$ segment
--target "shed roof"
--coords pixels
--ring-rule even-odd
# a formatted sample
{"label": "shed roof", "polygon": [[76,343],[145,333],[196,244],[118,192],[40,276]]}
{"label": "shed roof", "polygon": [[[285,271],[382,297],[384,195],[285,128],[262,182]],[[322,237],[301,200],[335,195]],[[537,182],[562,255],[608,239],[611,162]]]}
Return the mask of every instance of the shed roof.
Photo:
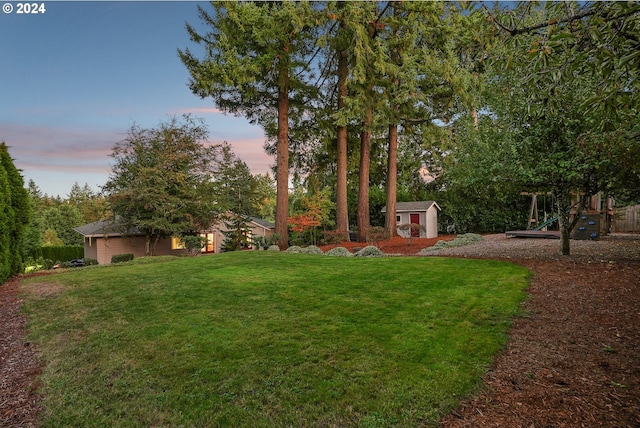
{"label": "shed roof", "polygon": [[[436,208],[441,211],[441,209],[435,201],[414,201],[410,202],[396,202],[396,212],[405,212],[428,211],[434,204]],[[382,212],[386,212],[386,206],[382,207]]]}

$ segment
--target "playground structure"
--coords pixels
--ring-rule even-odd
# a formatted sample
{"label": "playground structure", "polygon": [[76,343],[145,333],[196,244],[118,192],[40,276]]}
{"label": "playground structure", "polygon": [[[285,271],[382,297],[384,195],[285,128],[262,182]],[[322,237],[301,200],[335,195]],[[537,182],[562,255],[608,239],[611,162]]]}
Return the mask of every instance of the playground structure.
{"label": "playground structure", "polygon": [[[570,238],[578,240],[598,240],[603,235],[610,233],[614,214],[614,201],[611,196],[603,197],[601,192],[595,195],[586,197],[578,193],[573,193],[570,215],[570,221],[574,220],[576,215],[579,215]],[[549,193],[542,194],[523,192],[520,194],[532,197],[531,207],[525,230],[504,232],[507,237],[521,237],[555,239],[560,239],[560,233],[557,227],[558,215],[547,215],[547,197],[551,198],[550,208],[552,213],[554,208],[553,196]],[[544,198],[543,209],[544,219],[540,222],[538,199],[541,194]],[[583,204],[582,210],[579,208]]]}

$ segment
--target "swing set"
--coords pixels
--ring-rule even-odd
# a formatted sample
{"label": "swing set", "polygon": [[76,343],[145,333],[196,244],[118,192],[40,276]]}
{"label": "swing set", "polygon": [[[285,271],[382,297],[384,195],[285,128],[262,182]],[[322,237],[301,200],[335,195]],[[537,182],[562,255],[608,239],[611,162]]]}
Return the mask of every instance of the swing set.
{"label": "swing set", "polygon": [[[613,200],[609,195],[606,199],[606,209],[602,209],[602,194],[597,194],[581,201],[579,196],[579,202],[572,207],[571,214],[580,216],[576,220],[576,228],[572,235],[572,239],[599,239],[600,235],[609,231],[613,216]],[[509,231],[504,234],[509,237],[531,237],[560,239],[560,233],[557,229],[551,230],[550,226],[558,221],[558,214],[553,215],[554,199],[552,193],[537,193],[521,192],[521,195],[533,197],[527,222],[526,230],[516,231]],[[543,218],[540,222],[539,196],[543,196]],[[550,213],[547,212],[548,196],[550,200]],[[574,212],[574,208],[584,202],[583,207],[578,209]]]}
{"label": "swing set", "polygon": [[523,195],[532,195],[532,202],[530,212],[528,219],[526,230],[532,230],[536,231],[547,230],[548,226],[554,223],[558,220],[558,215],[548,217],[547,210],[547,196],[550,196],[552,200],[551,203],[551,207],[553,207],[553,196],[549,193],[543,195],[543,207],[544,219],[541,224],[539,220],[538,194],[530,194],[523,191]]}

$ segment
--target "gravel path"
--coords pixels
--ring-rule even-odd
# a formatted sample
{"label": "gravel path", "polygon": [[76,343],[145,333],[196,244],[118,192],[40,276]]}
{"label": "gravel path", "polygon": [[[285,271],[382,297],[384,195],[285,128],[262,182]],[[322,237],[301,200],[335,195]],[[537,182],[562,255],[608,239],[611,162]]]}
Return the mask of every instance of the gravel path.
{"label": "gravel path", "polygon": [[507,238],[503,233],[494,235],[485,235],[482,241],[469,245],[430,251],[422,254],[429,256],[450,256],[518,260],[528,260],[571,261],[593,263],[626,262],[640,261],[640,234],[614,234],[602,237],[599,241],[591,241],[571,240],[571,256],[561,256],[560,240],[556,239],[526,238]]}

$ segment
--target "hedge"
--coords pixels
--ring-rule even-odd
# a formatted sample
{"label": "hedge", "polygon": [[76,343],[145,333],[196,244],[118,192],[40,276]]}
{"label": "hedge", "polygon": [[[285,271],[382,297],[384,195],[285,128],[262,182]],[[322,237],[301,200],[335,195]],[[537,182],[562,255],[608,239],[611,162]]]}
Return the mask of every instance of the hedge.
{"label": "hedge", "polygon": [[32,252],[32,257],[36,260],[40,258],[52,260],[54,261],[65,262],[70,260],[84,258],[84,247],[79,245],[74,246],[45,246],[37,248]]}
{"label": "hedge", "polygon": [[111,263],[117,263],[130,261],[134,259],[134,254],[116,254],[118,255],[113,255],[111,259]]}

